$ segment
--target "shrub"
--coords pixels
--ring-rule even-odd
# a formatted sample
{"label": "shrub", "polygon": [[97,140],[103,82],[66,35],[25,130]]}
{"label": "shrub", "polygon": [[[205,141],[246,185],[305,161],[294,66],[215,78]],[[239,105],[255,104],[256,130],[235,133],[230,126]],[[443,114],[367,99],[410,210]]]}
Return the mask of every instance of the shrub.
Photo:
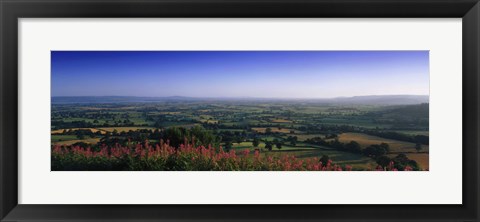
{"label": "shrub", "polygon": [[[178,148],[169,145],[169,143],[161,141],[158,144],[150,145],[147,140],[144,144],[122,146],[118,144],[110,147],[103,146],[96,150],[79,146],[53,146],[52,151],[51,166],[53,171],[66,171],[70,170],[77,171],[89,170],[100,171],[114,171],[118,170],[131,171],[306,171],[333,171],[352,170],[352,167],[347,165],[343,167],[333,164],[331,160],[323,158],[324,162],[317,158],[299,159],[294,156],[286,155],[274,156],[266,154],[261,154],[259,150],[251,151],[247,149],[237,153],[232,149],[226,153],[222,147],[215,148],[211,146],[196,146],[194,141],[188,143],[186,139]],[[379,167],[383,170],[394,170],[393,166],[385,168]]]}

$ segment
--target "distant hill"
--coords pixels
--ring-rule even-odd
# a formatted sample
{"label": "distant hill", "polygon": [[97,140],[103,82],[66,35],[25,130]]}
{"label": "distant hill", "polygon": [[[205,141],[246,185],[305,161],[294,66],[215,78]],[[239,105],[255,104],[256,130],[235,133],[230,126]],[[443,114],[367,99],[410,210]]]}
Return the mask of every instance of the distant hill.
{"label": "distant hill", "polygon": [[144,97],[122,96],[70,96],[68,97],[52,97],[51,100],[52,104],[67,104],[72,103],[70,104],[79,103],[136,103],[153,102],[176,101],[185,101],[192,100],[190,101],[198,100],[195,98],[183,97],[179,96],[163,97]]}
{"label": "distant hill", "polygon": [[229,98],[223,97],[215,98],[185,97],[181,96],[159,97],[144,97],[122,96],[85,96],[63,97],[51,97],[52,104],[64,104],[87,103],[133,103],[156,102],[195,101],[243,101],[268,102],[283,101],[318,103],[328,104],[355,105],[408,105],[425,103],[429,103],[429,96],[425,95],[376,95],[374,96],[360,96],[348,97],[308,99],[264,98],[257,98],[253,97],[245,98],[235,97]]}
{"label": "distant hill", "polygon": [[419,126],[428,129],[429,125],[429,104],[425,103],[421,103],[423,104],[407,105],[389,106],[384,110],[373,113],[368,114],[375,118],[378,123],[391,124],[395,128],[402,128],[407,129],[410,127],[418,128]]}
{"label": "distant hill", "polygon": [[333,103],[350,104],[358,104],[381,105],[409,105],[414,104],[429,103],[429,96],[425,95],[377,95],[373,96],[363,96],[347,97],[337,98],[333,99]]}

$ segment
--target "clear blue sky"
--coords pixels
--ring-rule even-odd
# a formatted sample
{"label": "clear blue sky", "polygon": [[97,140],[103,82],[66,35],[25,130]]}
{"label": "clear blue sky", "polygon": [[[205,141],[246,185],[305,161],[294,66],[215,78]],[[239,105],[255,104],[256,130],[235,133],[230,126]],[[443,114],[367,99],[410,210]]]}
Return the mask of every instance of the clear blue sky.
{"label": "clear blue sky", "polygon": [[51,51],[52,96],[145,96],[152,97],[175,96],[202,97],[255,97],[278,98],[327,98],[345,96],[378,95],[397,95],[401,94],[422,95],[429,95],[429,51],[424,51]]}

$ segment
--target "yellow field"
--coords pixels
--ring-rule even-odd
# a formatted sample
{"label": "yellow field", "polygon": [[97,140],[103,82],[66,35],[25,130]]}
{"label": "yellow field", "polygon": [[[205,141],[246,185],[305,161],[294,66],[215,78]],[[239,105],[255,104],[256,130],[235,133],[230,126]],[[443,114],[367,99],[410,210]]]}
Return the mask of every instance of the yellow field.
{"label": "yellow field", "polygon": [[64,141],[52,142],[53,145],[70,145],[74,144],[78,142],[83,142],[89,144],[95,144],[99,142],[100,140],[100,138],[87,138],[89,139],[79,140],[72,140]]}
{"label": "yellow field", "polygon": [[[261,142],[258,147],[262,149],[260,155],[269,155],[273,156],[288,155],[292,155],[296,157],[301,159],[306,158],[311,158],[315,157],[320,158],[324,155],[328,155],[335,163],[343,166],[348,164],[355,168],[364,169],[370,168],[372,169],[376,167],[377,165],[373,159],[357,154],[335,150],[328,150],[311,147],[300,147],[302,146],[292,147],[285,144],[280,151],[276,148],[273,148],[273,151],[268,151],[264,150],[265,143]],[[254,150],[252,142],[243,142],[239,144],[233,142],[233,147],[238,153],[246,149],[250,150]]]}
{"label": "yellow field", "polygon": [[425,170],[429,168],[429,154],[427,153],[410,153],[406,155],[408,158],[414,160],[419,164],[421,168]]}
{"label": "yellow field", "polygon": [[117,132],[127,132],[131,130],[134,131],[141,129],[154,129],[154,127],[107,127],[103,128],[98,128],[98,130],[110,132],[114,132],[112,131],[117,130]]}
{"label": "yellow field", "polygon": [[[116,129],[119,132],[127,132],[131,130],[133,131],[141,129],[154,129],[154,127],[107,127],[103,128],[77,128],[67,129],[72,131],[81,130],[89,130],[94,133],[98,132],[99,131],[103,134],[106,132],[112,132]],[[52,129],[51,134],[60,134],[65,130],[63,129],[59,129],[57,130],[53,130]]]}
{"label": "yellow field", "polygon": [[178,112],[158,112],[158,114],[167,115],[177,115],[182,113],[180,112],[176,111]]}
{"label": "yellow field", "polygon": [[203,123],[208,123],[213,124],[218,123],[218,120],[214,120],[211,116],[207,115],[200,115],[200,118],[198,118],[198,122],[199,121]]}
{"label": "yellow field", "polygon": [[326,135],[322,134],[289,134],[292,136],[296,136],[299,142],[300,141],[304,141],[308,139],[310,139],[316,137],[320,137],[322,138]]}
{"label": "yellow field", "polygon": [[[94,133],[97,133],[95,132],[102,131],[100,132],[104,133],[104,130],[93,128],[72,128],[67,130],[73,131],[80,130],[78,129],[83,130],[89,130]],[[60,129],[56,130],[53,130],[52,129],[51,134],[57,134],[64,133],[62,132],[66,129]]]}
{"label": "yellow field", "polygon": [[[339,141],[345,143],[352,141],[356,141],[364,148],[368,146],[376,144],[385,143],[389,144],[391,152],[416,152],[414,143],[407,142],[383,138],[360,133],[343,133],[339,135]],[[423,148],[422,151],[428,151],[429,148],[428,145],[422,145]]]}
{"label": "yellow field", "polygon": [[271,122],[276,123],[291,123],[292,121],[284,119],[271,119]]}
{"label": "yellow field", "polygon": [[201,119],[203,120],[199,120],[200,122],[204,123],[215,124],[219,122],[216,120],[209,120]]}
{"label": "yellow field", "polygon": [[[289,132],[293,129],[283,128],[279,129],[276,127],[271,127],[271,132],[274,133],[278,132],[281,133],[291,133]],[[260,133],[265,133],[266,129],[267,128],[260,127],[256,127],[251,129],[253,130]]]}
{"label": "yellow field", "polygon": [[[412,160],[415,160],[423,170],[427,170],[429,167],[429,154],[427,153],[406,153],[407,157]],[[399,154],[389,154],[388,157],[393,158],[397,156]]]}

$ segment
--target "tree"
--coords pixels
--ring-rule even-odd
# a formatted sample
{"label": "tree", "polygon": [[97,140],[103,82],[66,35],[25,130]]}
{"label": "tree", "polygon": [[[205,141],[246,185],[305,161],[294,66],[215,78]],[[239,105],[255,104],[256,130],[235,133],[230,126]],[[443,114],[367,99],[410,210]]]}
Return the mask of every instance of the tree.
{"label": "tree", "polygon": [[252,144],[254,147],[258,147],[259,143],[259,139],[255,137],[252,142]]}
{"label": "tree", "polygon": [[272,130],[269,126],[267,129],[266,127],[265,133],[267,134],[271,134],[272,132]]}
{"label": "tree", "polygon": [[75,131],[75,136],[76,134],[77,139],[81,140],[85,139],[85,131],[80,129],[79,129]]}
{"label": "tree", "polygon": [[290,145],[295,146],[296,146],[296,141],[295,140],[291,140],[290,143]]}
{"label": "tree", "polygon": [[428,145],[429,143],[429,136],[422,135],[418,135],[414,137],[414,140],[421,144],[423,144]]}
{"label": "tree", "polygon": [[242,142],[243,142],[243,140],[241,136],[237,136],[235,139],[235,142],[239,144]]}
{"label": "tree", "polygon": [[265,148],[269,150],[270,151],[272,151],[273,147],[271,142],[269,141],[268,140],[265,144]]}
{"label": "tree", "polygon": [[170,127],[166,129],[165,128],[163,135],[163,139],[164,141],[168,141],[171,146],[178,148],[181,145],[179,144],[183,144],[185,139],[185,130],[184,128],[176,127]]}
{"label": "tree", "polygon": [[380,145],[388,154],[390,151],[390,149],[389,144],[385,143],[381,143]]}
{"label": "tree", "polygon": [[322,166],[326,166],[328,163],[330,159],[328,155],[323,155],[320,159],[319,161],[322,163]]}
{"label": "tree", "polygon": [[415,148],[417,152],[420,152],[422,149],[422,145],[420,143],[416,143]]}
{"label": "tree", "polygon": [[338,135],[334,133],[330,133],[332,134],[328,134],[324,137],[327,139],[331,139],[338,138]]}
{"label": "tree", "polygon": [[385,156],[381,156],[376,159],[377,164],[378,164],[383,167],[387,167],[390,163],[392,161],[389,157]]}
{"label": "tree", "polygon": [[232,145],[233,145],[231,141],[227,141],[225,144],[225,151],[228,152],[232,149]]}
{"label": "tree", "polygon": [[417,162],[413,160],[411,160],[404,154],[400,154],[391,160],[394,162],[394,167],[399,170],[403,170],[408,166],[412,168],[414,170],[420,170],[420,168]]}
{"label": "tree", "polygon": [[345,145],[345,149],[350,152],[357,153],[361,153],[361,147],[359,143],[355,141],[351,141],[351,142]]}
{"label": "tree", "polygon": [[290,145],[295,146],[296,146],[297,140],[298,140],[297,136],[292,136],[294,137],[290,136],[286,139],[290,141]]}
{"label": "tree", "polygon": [[383,146],[379,145],[370,145],[370,146],[364,149],[363,151],[364,155],[374,158],[385,155],[387,152]]}
{"label": "tree", "polygon": [[345,144],[341,143],[338,139],[339,138],[335,138],[334,140],[329,142],[329,146],[334,147],[332,148],[341,149],[339,150],[345,149]]}
{"label": "tree", "polygon": [[282,143],[280,142],[278,142],[275,144],[277,149],[281,149],[282,147]]}

